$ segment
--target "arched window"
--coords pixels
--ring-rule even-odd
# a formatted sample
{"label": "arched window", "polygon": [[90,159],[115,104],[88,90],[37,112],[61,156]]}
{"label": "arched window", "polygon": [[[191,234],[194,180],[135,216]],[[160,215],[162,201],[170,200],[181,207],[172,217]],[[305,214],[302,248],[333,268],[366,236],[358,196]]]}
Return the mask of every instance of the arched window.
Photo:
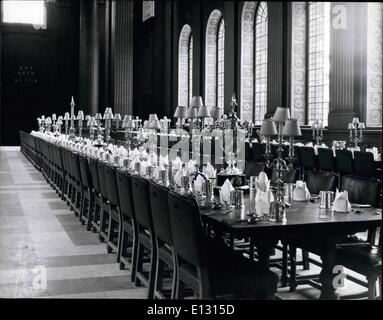
{"label": "arched window", "polygon": [[307,39],[308,51],[307,64],[308,80],[307,84],[308,96],[308,115],[307,119],[310,126],[317,119],[322,120],[324,126],[328,126],[329,98],[329,83],[330,61],[330,2],[309,2],[307,6],[308,29],[307,32],[308,36]]}
{"label": "arched window", "polygon": [[250,120],[260,125],[267,110],[267,58],[268,50],[267,46],[268,36],[268,17],[267,2],[261,2],[257,3],[252,1],[248,1],[244,3],[242,12],[241,29],[241,119],[246,120]]}
{"label": "arched window", "polygon": [[216,104],[218,108],[220,108],[224,109],[224,50],[225,30],[225,26],[223,18],[221,18],[218,29],[217,40],[217,55],[218,59],[217,64],[217,102]]}
{"label": "arched window", "polygon": [[206,42],[205,65],[205,104],[210,107],[223,107],[224,87],[224,22],[221,11],[216,9],[212,11],[209,17],[206,29]]}
{"label": "arched window", "polygon": [[189,106],[192,96],[192,84],[193,76],[192,78],[193,68],[193,40],[190,26],[186,24],[183,27],[180,34],[179,43],[178,69],[178,105],[185,106]]}

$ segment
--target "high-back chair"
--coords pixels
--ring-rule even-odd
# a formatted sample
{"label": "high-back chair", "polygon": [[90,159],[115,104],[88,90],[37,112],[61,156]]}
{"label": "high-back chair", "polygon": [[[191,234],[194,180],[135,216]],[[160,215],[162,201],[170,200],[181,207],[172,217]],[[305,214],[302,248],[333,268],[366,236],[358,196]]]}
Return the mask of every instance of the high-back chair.
{"label": "high-back chair", "polygon": [[316,170],[317,166],[316,161],[314,149],[313,147],[306,147],[302,146],[304,147],[300,147],[299,151],[300,167],[301,165],[303,180],[305,175],[308,171]]}
{"label": "high-back chair", "polygon": [[92,191],[94,198],[95,202],[94,205],[93,218],[91,223],[92,225],[92,231],[95,232],[100,232],[100,216],[102,208],[102,200],[98,171],[97,159],[93,158],[89,158],[89,165],[91,174],[92,182],[92,187],[93,185]]}
{"label": "high-back chair", "polygon": [[[100,213],[100,230],[99,235],[100,237],[100,241],[107,241],[108,236],[107,232],[108,228],[109,216],[108,193],[106,181],[104,168],[105,164],[103,161],[98,161],[97,164],[98,174],[100,186],[100,190],[101,198],[102,205]],[[109,254],[111,251],[108,246],[107,249]]]}
{"label": "high-back chair", "polygon": [[[108,203],[107,203],[109,215],[107,244],[107,248],[114,249],[117,253],[117,262],[120,262],[120,258],[122,230],[122,219],[119,207],[119,200],[117,188],[116,169],[110,165],[105,164],[104,171],[107,189],[108,195]],[[115,242],[115,237],[117,239]]]}
{"label": "high-back chair", "polygon": [[380,186],[379,180],[370,178],[366,178],[351,176],[342,176],[340,179],[340,191],[347,191],[349,200],[351,203],[364,204],[368,204],[374,207],[378,207],[379,204]]}
{"label": "high-back chair", "polygon": [[135,212],[133,201],[132,186],[132,181],[130,173],[126,172],[122,172],[117,170],[116,174],[117,180],[117,186],[120,209],[123,221],[122,226],[121,248],[120,253],[120,270],[127,266],[131,272],[131,279],[134,283],[136,275],[136,270],[138,246],[138,228],[136,223]]}
{"label": "high-back chair", "polygon": [[81,223],[86,225],[88,232],[90,229],[92,224],[94,212],[95,200],[93,189],[92,176],[89,164],[87,157],[80,155],[79,158],[79,162],[81,179],[83,188],[83,199],[81,211],[82,212],[81,217]]}
{"label": "high-back chair", "polygon": [[[139,176],[133,175],[132,178],[132,188],[133,200],[138,230],[138,251],[136,271],[136,283],[138,286],[141,282],[148,287],[148,298],[154,298],[154,288],[156,268],[157,252],[157,248],[155,244],[155,236],[150,203],[149,181]],[[144,256],[146,251],[150,254],[150,262],[149,275],[144,270]]]}
{"label": "high-back chair", "polygon": [[254,297],[272,298],[276,290],[278,278],[274,273],[261,271],[258,264],[245,258],[239,253],[232,250],[220,240],[212,240],[204,236],[199,209],[195,200],[170,191],[168,197],[170,223],[178,271],[176,282],[176,298],[182,298],[185,284],[189,287],[201,298],[214,297],[222,295],[233,294],[238,297],[248,294]]}
{"label": "high-back chair", "polygon": [[168,195],[169,189],[152,181],[149,183],[150,191],[150,200],[152,217],[156,240],[155,243],[157,247],[157,264],[155,288],[155,297],[164,298],[166,294],[163,289],[164,271],[164,267],[165,265],[169,267],[173,270],[171,295],[166,296],[173,298],[175,291],[176,270],[173,249],[173,242],[170,224],[168,202]]}
{"label": "high-back chair", "polygon": [[335,192],[337,187],[338,183],[337,175],[333,173],[328,172],[314,171],[310,171],[306,173],[305,179],[307,187],[311,194],[319,195],[321,190],[322,191],[331,191]]}
{"label": "high-back chair", "polygon": [[370,177],[368,178],[374,177],[375,173],[375,167],[373,154],[370,152],[354,151],[354,165],[355,175],[362,177]]}
{"label": "high-back chair", "polygon": [[82,192],[81,176],[80,172],[79,161],[79,156],[78,154],[74,152],[70,152],[69,156],[70,156],[71,167],[72,171],[72,177],[73,185],[72,183],[73,191],[75,192],[72,193],[71,202],[75,215],[81,217]]}
{"label": "high-back chair", "polygon": [[336,168],[335,161],[333,153],[333,150],[329,148],[318,148],[318,169],[322,171],[331,172],[336,172]]}
{"label": "high-back chair", "polygon": [[338,149],[334,152],[336,153],[336,165],[339,175],[351,175],[354,173],[353,158],[352,152],[349,150],[342,149]]}
{"label": "high-back chair", "polygon": [[251,152],[252,150],[252,155],[251,160],[257,162],[263,162],[264,160],[265,148],[265,144],[259,143],[252,143]]}

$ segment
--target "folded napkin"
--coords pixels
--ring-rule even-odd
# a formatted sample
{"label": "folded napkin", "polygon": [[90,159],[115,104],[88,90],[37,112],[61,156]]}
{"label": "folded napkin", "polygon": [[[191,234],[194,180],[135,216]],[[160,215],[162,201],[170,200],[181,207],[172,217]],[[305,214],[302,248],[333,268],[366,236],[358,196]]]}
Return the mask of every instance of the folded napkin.
{"label": "folded napkin", "polygon": [[198,192],[202,193],[202,186],[205,181],[202,177],[201,175],[198,175],[196,179],[195,179],[193,183],[195,193],[196,192]]}
{"label": "folded napkin", "polygon": [[306,201],[310,199],[310,193],[307,187],[306,182],[300,181],[302,180],[297,180],[295,189],[293,193],[293,199],[296,201]]}
{"label": "folded napkin", "polygon": [[174,177],[174,183],[179,186],[181,186],[181,177],[186,176],[187,176],[186,170],[184,169],[180,169],[176,174]]}
{"label": "folded napkin", "polygon": [[339,212],[350,212],[351,210],[351,205],[348,199],[348,193],[347,191],[339,192],[337,188],[335,198],[333,204],[333,210]]}
{"label": "folded napkin", "polygon": [[192,159],[191,158],[187,164],[186,163],[186,168],[187,174],[191,174],[191,173],[195,172],[196,169],[195,168],[196,161]]}
{"label": "folded napkin", "polygon": [[207,163],[206,167],[203,168],[203,170],[204,174],[208,177],[206,178],[212,179],[216,178],[217,170],[215,169],[214,168],[210,163]]}
{"label": "folded napkin", "polygon": [[263,171],[261,171],[256,179],[256,189],[263,192],[266,192],[269,187],[269,181],[267,176],[265,172]]}
{"label": "folded napkin", "polygon": [[172,168],[177,170],[181,170],[182,168],[182,164],[183,164],[180,158],[180,157],[177,156],[172,162]]}
{"label": "folded napkin", "polygon": [[230,202],[230,193],[235,190],[231,183],[229,179],[226,179],[224,183],[221,188],[220,193],[220,201],[223,202]]}
{"label": "folded napkin", "polygon": [[256,184],[255,182],[256,190],[255,205],[255,209],[258,214],[268,214],[270,210],[270,203],[274,201],[274,198],[272,193],[270,190],[270,182],[265,172],[261,171],[256,180]]}

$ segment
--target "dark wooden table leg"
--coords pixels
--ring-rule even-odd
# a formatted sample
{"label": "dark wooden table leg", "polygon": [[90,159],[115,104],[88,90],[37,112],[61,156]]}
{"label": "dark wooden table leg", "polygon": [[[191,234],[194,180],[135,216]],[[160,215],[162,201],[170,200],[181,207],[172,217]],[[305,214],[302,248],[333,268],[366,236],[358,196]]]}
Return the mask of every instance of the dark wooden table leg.
{"label": "dark wooden table leg", "polygon": [[258,242],[257,240],[257,245],[256,243],[257,248],[259,263],[261,270],[265,271],[269,271],[270,256],[272,255],[272,251],[275,245],[276,245],[276,241],[266,241]]}
{"label": "dark wooden table leg", "polygon": [[339,274],[333,271],[336,264],[335,257],[336,259],[336,250],[335,245],[329,245],[322,249],[321,255],[322,265],[322,269],[320,275],[320,280],[322,285],[322,289],[320,299],[335,300],[339,299],[336,293],[336,286],[334,286],[334,278]]}
{"label": "dark wooden table leg", "polygon": [[290,264],[290,279],[289,283],[290,287],[290,291],[293,292],[295,291],[297,286],[296,279],[296,248],[295,246],[290,244],[288,250],[289,248]]}

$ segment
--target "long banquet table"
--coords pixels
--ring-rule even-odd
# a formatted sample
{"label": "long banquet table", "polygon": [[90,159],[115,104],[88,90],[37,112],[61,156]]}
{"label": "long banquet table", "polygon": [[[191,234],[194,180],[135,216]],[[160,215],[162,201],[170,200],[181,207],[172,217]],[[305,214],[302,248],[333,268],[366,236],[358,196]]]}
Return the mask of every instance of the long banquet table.
{"label": "long banquet table", "polygon": [[333,285],[333,279],[338,274],[333,272],[336,261],[336,247],[346,235],[377,229],[381,224],[381,214],[377,214],[377,208],[364,208],[362,212],[358,214],[353,211],[346,213],[332,212],[328,219],[319,218],[319,202],[293,202],[291,207],[286,210],[287,221],[283,223],[273,222],[261,222],[253,224],[247,223],[250,202],[247,196],[244,208],[218,209],[201,209],[202,220],[214,229],[218,234],[227,232],[239,238],[250,238],[257,248],[259,262],[263,269],[268,270],[272,251],[279,241],[285,242],[306,249],[319,255],[322,261],[322,270],[320,276],[322,288],[320,299],[337,299],[336,290]]}

